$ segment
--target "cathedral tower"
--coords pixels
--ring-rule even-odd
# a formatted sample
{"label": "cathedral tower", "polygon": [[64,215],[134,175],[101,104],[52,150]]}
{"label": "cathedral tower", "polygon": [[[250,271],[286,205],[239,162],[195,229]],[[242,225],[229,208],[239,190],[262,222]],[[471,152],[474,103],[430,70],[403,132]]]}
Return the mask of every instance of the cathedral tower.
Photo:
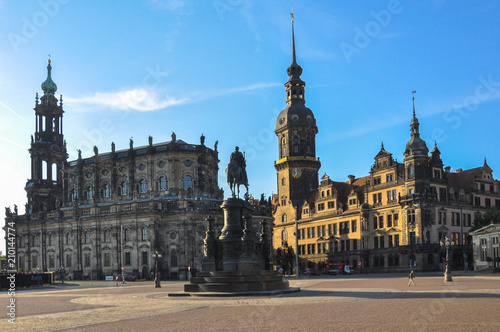
{"label": "cathedral tower", "polygon": [[315,138],[318,130],[313,112],[305,106],[305,83],[300,77],[303,68],[296,62],[293,13],[292,15],[292,63],[287,69],[289,80],[285,83],[286,93],[286,107],[278,116],[275,132],[278,138],[279,150],[279,160],[275,162],[278,179],[278,192],[280,205],[285,205],[291,203],[295,206],[302,204],[307,198],[311,191],[318,187],[318,171],[321,165],[315,154]]}
{"label": "cathedral tower", "polygon": [[35,111],[35,132],[31,139],[31,146],[29,150],[31,157],[31,179],[27,180],[26,189],[28,201],[26,213],[33,213],[43,211],[50,211],[57,207],[58,202],[62,202],[63,189],[62,186],[63,181],[61,172],[64,164],[67,159],[66,143],[63,136],[63,118],[62,95],[59,100],[54,95],[57,89],[57,85],[53,81],[51,77],[51,61],[49,58],[47,69],[47,77],[41,86],[44,94],[39,100],[38,92],[36,96]]}

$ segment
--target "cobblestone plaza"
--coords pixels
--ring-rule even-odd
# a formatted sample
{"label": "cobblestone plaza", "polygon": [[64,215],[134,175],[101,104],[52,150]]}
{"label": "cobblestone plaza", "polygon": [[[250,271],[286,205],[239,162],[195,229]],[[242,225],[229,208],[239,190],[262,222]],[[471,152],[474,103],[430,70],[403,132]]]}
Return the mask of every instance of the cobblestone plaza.
{"label": "cobblestone plaza", "polygon": [[9,298],[6,293],[0,294],[0,303],[4,311],[0,324],[2,330],[37,331],[135,331],[139,330],[160,331],[270,331],[294,329],[300,331],[338,331],[342,330],[399,331],[423,331],[427,330],[456,331],[499,331],[500,323],[496,315],[500,300],[500,276],[456,273],[452,282],[444,283],[442,274],[436,273],[416,274],[416,286],[408,287],[407,274],[318,277],[290,278],[290,286],[302,288],[302,292],[275,297],[224,297],[202,298],[168,297],[169,293],[182,292],[184,281],[164,282],[161,288],[155,289],[152,282],[132,282],[116,287],[114,282],[86,282],[59,284],[49,288],[20,290],[16,292],[16,324],[10,324],[6,315]]}

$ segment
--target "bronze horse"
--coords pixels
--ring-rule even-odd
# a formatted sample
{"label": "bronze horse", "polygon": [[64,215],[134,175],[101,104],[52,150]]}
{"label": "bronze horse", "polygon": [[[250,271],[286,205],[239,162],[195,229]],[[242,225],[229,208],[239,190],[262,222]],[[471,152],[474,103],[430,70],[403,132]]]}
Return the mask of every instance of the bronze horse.
{"label": "bronze horse", "polygon": [[236,199],[236,191],[239,199],[239,186],[244,185],[246,189],[246,195],[248,195],[248,182],[245,168],[239,165],[237,158],[232,158],[226,169],[227,182],[229,185],[232,193],[232,197]]}

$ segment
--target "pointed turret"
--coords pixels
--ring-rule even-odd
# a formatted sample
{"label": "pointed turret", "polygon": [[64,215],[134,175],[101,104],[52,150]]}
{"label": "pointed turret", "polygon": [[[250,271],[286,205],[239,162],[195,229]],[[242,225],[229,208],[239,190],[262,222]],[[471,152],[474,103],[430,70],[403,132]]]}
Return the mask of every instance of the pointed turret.
{"label": "pointed turret", "polygon": [[41,84],[41,87],[44,92],[44,95],[47,95],[54,96],[54,94],[57,90],[57,86],[51,77],[51,70],[52,70],[50,57],[48,60],[47,71],[47,77],[45,81]]}
{"label": "pointed turret", "polygon": [[423,155],[428,156],[429,151],[426,145],[425,141],[420,138],[419,129],[419,122],[416,116],[415,107],[415,102],[414,95],[416,92],[416,90],[412,91],[413,97],[412,96],[413,104],[413,116],[410,125],[411,138],[406,145],[406,149],[404,154],[406,158],[411,155]]}

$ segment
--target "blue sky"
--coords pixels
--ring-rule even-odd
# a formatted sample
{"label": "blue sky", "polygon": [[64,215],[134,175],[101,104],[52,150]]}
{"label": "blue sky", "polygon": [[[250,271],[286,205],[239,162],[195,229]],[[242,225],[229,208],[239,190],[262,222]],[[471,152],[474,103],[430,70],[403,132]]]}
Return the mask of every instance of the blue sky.
{"label": "blue sky", "polygon": [[30,176],[29,141],[34,129],[34,98],[46,76],[46,55],[51,54],[54,80],[64,100],[64,132],[71,160],[77,157],[76,149],[81,149],[84,157],[91,156],[94,144],[101,152],[109,151],[112,140],[118,149],[126,148],[132,136],[136,146],[146,145],[149,134],[157,142],[170,140],[172,130],[182,140],[197,144],[203,132],[210,147],[219,139],[220,163],[219,185],[228,193],[224,175],[229,155],[236,145],[246,152],[251,193],[257,196],[276,192],[276,175],[273,164],[278,154],[274,129],[276,116],[285,106],[286,69],[291,62],[291,39],[290,10],[295,12],[297,60],[304,70],[302,78],[306,83],[306,104],[315,114],[318,126],[317,153],[322,163],[320,175],[327,173],[333,180],[346,181],[348,173],[358,177],[367,175],[381,144],[401,162],[408,137],[411,114],[411,91],[416,89],[416,111],[421,124],[421,134],[431,150],[436,139],[445,164],[455,169],[481,166],[485,156],[493,170],[500,170],[498,111],[500,107],[500,70],[498,58],[500,51],[500,4],[496,1],[465,2],[449,1],[283,1],[213,0],[203,1],[171,0],[85,1],[63,0],[16,1],[0,0],[0,113],[0,155],[1,207],[17,204],[24,213],[26,179]]}

